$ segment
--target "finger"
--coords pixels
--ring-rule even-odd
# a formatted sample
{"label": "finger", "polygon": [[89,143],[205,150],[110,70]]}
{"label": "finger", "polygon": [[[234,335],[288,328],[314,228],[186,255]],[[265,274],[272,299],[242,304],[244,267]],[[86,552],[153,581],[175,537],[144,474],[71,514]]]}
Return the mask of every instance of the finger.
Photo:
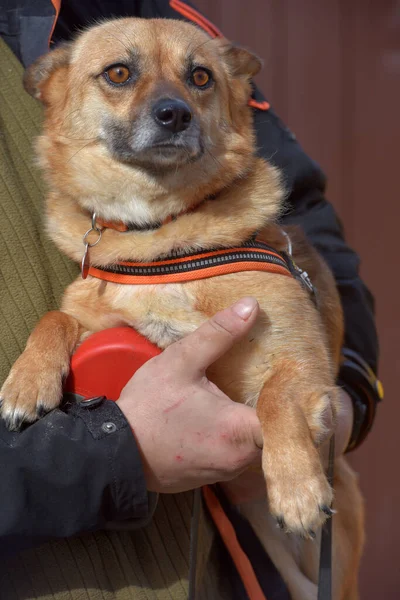
{"label": "finger", "polygon": [[[230,411],[231,415],[226,419],[230,426],[230,441],[232,445],[238,449],[246,449],[249,453],[262,449],[263,445],[263,437],[261,425],[255,409],[249,406],[240,404],[232,403],[230,407]],[[258,455],[256,455],[250,460],[256,460]]]}
{"label": "finger", "polygon": [[256,319],[259,309],[257,300],[251,297],[247,297],[240,300],[232,306],[216,314],[194,332],[169,347],[164,353],[174,369],[182,374],[184,373],[190,378],[196,378],[203,375],[207,368],[230,349],[238,340],[250,330]]}
{"label": "finger", "polygon": [[[220,441],[224,443],[220,446],[220,450],[225,447],[225,451],[220,453],[220,458],[223,462],[224,477],[221,480],[227,481],[237,476],[256,462],[261,463],[261,452],[263,444],[263,439],[261,426],[255,410],[250,407],[234,403],[231,400],[231,405],[218,415],[219,427],[219,435]],[[214,459],[218,456],[214,454]]]}

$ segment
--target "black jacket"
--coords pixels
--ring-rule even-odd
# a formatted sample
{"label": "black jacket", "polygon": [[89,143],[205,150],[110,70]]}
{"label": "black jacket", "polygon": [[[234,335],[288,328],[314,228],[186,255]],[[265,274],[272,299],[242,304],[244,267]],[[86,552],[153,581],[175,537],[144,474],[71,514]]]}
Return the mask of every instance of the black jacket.
{"label": "black jacket", "polygon": [[[3,483],[0,504],[0,548],[4,548],[4,542],[15,548],[39,542],[47,538],[72,535],[82,531],[102,527],[106,521],[127,518],[142,518],[148,513],[147,496],[137,447],[126,421],[114,403],[105,402],[90,410],[79,406],[67,411],[56,410],[20,433],[8,433],[0,422],[0,468]],[[288,209],[283,221],[301,225],[311,241],[324,257],[334,273],[343,304],[345,319],[345,346],[362,358],[376,373],[378,348],[374,317],[373,298],[359,276],[359,258],[344,240],[342,227],[331,204],[325,198],[325,178],[318,165],[307,156],[293,135],[271,109],[266,112],[255,107],[254,116],[260,154],[282,169],[288,192]],[[49,49],[47,41],[54,24],[55,12],[50,0],[6,0],[6,8],[0,8],[0,33],[25,66]],[[52,38],[55,43],[69,38],[75,30],[99,18],[121,16],[163,17],[183,18],[166,0],[131,0],[87,2],[80,0],[64,1]],[[355,399],[359,391],[351,376],[351,365],[343,382]],[[116,432],[106,434],[101,429],[101,423],[112,421],[117,425]],[[254,89],[254,99],[263,100],[261,93]]]}
{"label": "black jacket", "polygon": [[[130,426],[116,403],[108,399],[86,408],[85,403],[69,404],[64,410],[56,409],[21,432],[9,432],[0,421],[0,465],[1,475],[0,516],[0,557],[30,546],[36,545],[55,537],[70,537],[80,532],[103,528],[109,523],[126,519],[134,519],[145,522],[149,512],[148,496],[139,453]],[[104,423],[113,423],[115,427],[102,427]]]}

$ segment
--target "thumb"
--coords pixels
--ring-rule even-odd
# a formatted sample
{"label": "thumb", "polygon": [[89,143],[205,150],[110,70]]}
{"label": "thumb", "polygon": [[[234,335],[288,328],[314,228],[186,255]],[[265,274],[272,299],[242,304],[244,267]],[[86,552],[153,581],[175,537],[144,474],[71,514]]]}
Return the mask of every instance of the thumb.
{"label": "thumb", "polygon": [[258,301],[252,297],[245,297],[227,309],[220,311],[195,331],[166,349],[165,353],[173,352],[173,367],[177,372],[184,373],[191,378],[196,378],[203,375],[207,368],[230,349],[237,341],[249,331],[254,324],[259,311]]}

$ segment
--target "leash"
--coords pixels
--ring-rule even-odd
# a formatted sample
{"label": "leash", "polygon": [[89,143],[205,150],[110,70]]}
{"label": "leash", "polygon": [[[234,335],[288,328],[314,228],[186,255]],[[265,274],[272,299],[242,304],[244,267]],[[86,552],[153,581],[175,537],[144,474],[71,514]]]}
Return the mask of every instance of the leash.
{"label": "leash", "polygon": [[232,559],[241,579],[247,594],[250,600],[267,600],[261,588],[247,554],[243,550],[238,540],[232,524],[216,496],[210,486],[204,486],[202,489],[202,494],[213,521]]}
{"label": "leash", "polygon": [[201,510],[201,488],[196,488],[193,493],[193,502],[191,519],[190,532],[189,563],[189,583],[188,600],[196,600],[197,592],[197,571],[199,544],[199,525]]}
{"label": "leash", "polygon": [[189,589],[188,600],[198,600],[197,593],[197,580],[196,576],[197,572],[199,533],[199,522],[201,503],[202,497],[212,520],[221,537],[226,549],[230,556],[240,577],[249,600],[267,600],[267,599],[261,588],[251,563],[247,555],[243,550],[239,542],[234,528],[229,518],[225,512],[219,500],[210,486],[204,486],[194,491],[190,534],[189,571]]}
{"label": "leash", "polygon": [[[333,516],[331,516],[323,526],[321,534],[320,559],[319,570],[318,593],[318,600],[332,600],[332,545],[333,535],[332,526]],[[328,481],[333,489],[334,467],[334,458],[335,444],[334,435],[332,435],[329,448],[329,455],[327,475]]]}

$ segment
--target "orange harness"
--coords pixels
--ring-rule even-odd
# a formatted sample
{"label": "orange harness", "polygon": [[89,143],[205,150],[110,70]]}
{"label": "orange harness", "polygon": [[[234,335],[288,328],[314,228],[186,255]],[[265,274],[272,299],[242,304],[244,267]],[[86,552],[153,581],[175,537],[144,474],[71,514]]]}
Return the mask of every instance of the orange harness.
{"label": "orange harness", "polygon": [[292,260],[286,255],[279,253],[260,240],[252,240],[239,247],[212,250],[200,252],[180,254],[172,254],[162,260],[147,262],[123,262],[103,267],[89,266],[88,275],[100,279],[115,283],[123,284],[138,285],[188,282],[243,271],[263,271],[288,276],[295,276],[295,266]]}
{"label": "orange harness", "polygon": [[[104,229],[111,228],[122,233],[130,230],[125,223],[112,223],[101,220],[93,213],[92,220],[92,228],[85,233],[83,240],[86,248],[82,261],[82,278],[90,276],[113,283],[133,285],[141,285],[175,283],[181,283],[234,273],[246,271],[260,271],[278,274],[295,278],[310,294],[312,299],[316,304],[316,293],[307,273],[298,267],[291,256],[291,245],[289,241],[289,253],[277,251],[255,236],[241,246],[193,252],[175,252],[162,259],[149,262],[131,262],[127,261],[100,267],[90,265],[88,253],[89,248],[99,242]],[[97,232],[98,238],[95,244],[89,244],[86,238],[88,234],[93,231]],[[155,227],[168,223],[176,217],[170,217]]]}
{"label": "orange harness", "polygon": [[[174,252],[162,259],[146,262],[135,262],[125,261],[104,266],[91,266],[88,254],[89,248],[100,242],[102,233],[106,229],[113,229],[124,234],[131,229],[124,222],[109,222],[101,219],[94,213],[92,217],[92,227],[84,234],[83,241],[86,249],[82,262],[82,278],[90,276],[114,283],[133,285],[180,283],[245,271],[261,271],[294,277],[314,296],[315,291],[307,273],[301,270],[292,259],[290,240],[288,253],[277,251],[255,235],[241,246],[226,248],[219,248],[188,252]],[[155,229],[172,221],[181,215],[170,216],[165,220],[151,227]],[[99,236],[95,243],[89,244],[87,237],[91,232],[96,232]],[[192,212],[196,207],[182,213]]]}

